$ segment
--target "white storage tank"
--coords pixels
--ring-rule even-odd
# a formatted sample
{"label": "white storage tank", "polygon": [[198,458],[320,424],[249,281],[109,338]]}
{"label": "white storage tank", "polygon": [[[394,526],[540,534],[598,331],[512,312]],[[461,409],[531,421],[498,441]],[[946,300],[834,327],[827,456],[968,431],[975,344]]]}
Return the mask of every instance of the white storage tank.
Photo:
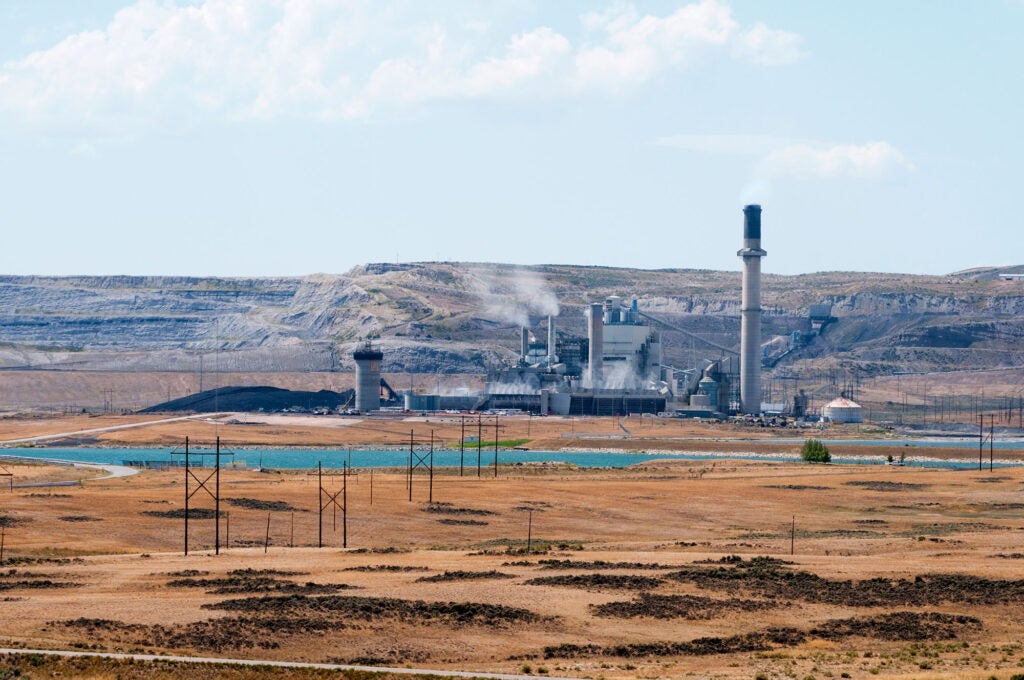
{"label": "white storage tank", "polygon": [[854,401],[841,397],[830,402],[823,407],[822,415],[826,419],[833,422],[842,423],[859,423],[863,422],[862,407]]}

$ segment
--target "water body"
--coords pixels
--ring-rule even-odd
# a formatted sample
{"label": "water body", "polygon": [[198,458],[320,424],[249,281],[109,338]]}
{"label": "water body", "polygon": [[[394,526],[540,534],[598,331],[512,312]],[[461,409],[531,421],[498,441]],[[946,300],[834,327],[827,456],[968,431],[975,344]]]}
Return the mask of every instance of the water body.
{"label": "water body", "polygon": [[[249,468],[260,466],[278,469],[315,469],[319,463],[326,468],[339,468],[347,464],[354,468],[405,467],[409,461],[409,449],[241,449],[233,451],[222,447],[222,466],[232,461],[243,462]],[[743,452],[744,442],[736,442],[737,453],[724,454],[702,453],[572,452],[537,451],[498,451],[499,465],[546,462],[570,463],[581,468],[620,468],[654,460],[714,461],[729,458],[770,461],[799,461],[799,455],[763,455]],[[54,460],[121,465],[128,461],[160,462],[165,461],[183,462],[184,457],[179,450],[147,448],[55,448],[0,450],[0,456],[13,456],[42,460]],[[928,453],[914,447],[927,445],[916,443],[911,448],[898,443],[864,440],[864,444],[891,445],[893,454],[906,453],[908,466],[955,469],[976,469],[977,444],[972,448],[964,443],[964,461],[917,460]],[[433,452],[433,466],[438,467],[460,467],[460,453],[457,449]],[[883,457],[833,456],[833,462],[843,464],[885,464]],[[215,459],[212,449],[191,449],[190,464],[212,465]],[[477,449],[467,447],[462,464],[469,474],[475,473],[478,463]],[[494,462],[494,449],[484,449],[478,462],[484,471]],[[430,453],[419,448],[415,454],[427,465]],[[1024,461],[995,463],[999,467],[1024,465]],[[942,442],[949,447],[952,442]]]}

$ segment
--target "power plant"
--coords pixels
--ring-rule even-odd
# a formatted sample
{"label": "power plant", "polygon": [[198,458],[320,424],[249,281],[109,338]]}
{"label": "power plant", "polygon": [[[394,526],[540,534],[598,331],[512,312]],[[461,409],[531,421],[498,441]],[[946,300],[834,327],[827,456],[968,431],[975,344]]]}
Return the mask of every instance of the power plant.
{"label": "power plant", "polygon": [[[590,302],[584,309],[586,337],[558,333],[554,314],[546,317],[546,334],[536,333],[527,325],[519,327],[519,355],[516,363],[490,375],[483,391],[453,395],[402,393],[405,410],[511,410],[548,415],[623,415],[633,413],[670,413],[684,417],[722,417],[737,413],[757,415],[762,412],[761,378],[762,350],[761,334],[760,261],[767,253],[761,247],[761,205],[744,206],[743,247],[737,254],[743,261],[741,303],[740,351],[707,340],[641,310],[637,300],[610,295],[601,302]],[[679,369],[664,363],[659,325],[683,333],[722,353],[720,359],[703,361],[702,368]],[[380,364],[384,353],[367,344],[354,352],[357,370],[356,408],[362,412],[380,409]]]}

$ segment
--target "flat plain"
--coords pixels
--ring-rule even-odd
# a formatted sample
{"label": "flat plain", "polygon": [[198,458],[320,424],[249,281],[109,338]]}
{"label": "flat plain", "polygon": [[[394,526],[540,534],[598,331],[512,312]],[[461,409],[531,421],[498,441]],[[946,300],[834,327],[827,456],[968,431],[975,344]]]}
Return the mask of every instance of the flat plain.
{"label": "flat plain", "polygon": [[[527,430],[540,442],[653,450],[714,448],[722,457],[713,461],[651,461],[624,469],[581,469],[557,464],[509,465],[460,477],[457,470],[415,471],[411,491],[404,470],[359,470],[346,481],[337,470],[324,473],[324,493],[312,471],[225,470],[220,475],[220,554],[216,554],[213,500],[202,491],[193,497],[188,556],[184,554],[184,471],[145,471],[130,477],[83,481],[80,468],[4,463],[19,482],[67,477],[75,486],[0,488],[0,523],[4,524],[0,645],[345,663],[580,677],[860,678],[895,677],[1009,678],[1024,671],[1024,547],[1024,468],[954,470],[862,465],[816,465],[731,458],[729,452],[797,450],[761,431],[631,420],[509,419],[503,440]],[[374,422],[324,427],[308,423],[231,424],[227,415],[216,423],[177,423],[110,432],[117,443],[164,442],[190,431],[282,445],[365,440]],[[127,422],[114,418],[2,421],[5,440],[29,431],[67,432]],[[390,423],[396,437],[404,430],[448,432],[461,421]],[[872,455],[899,450],[900,442],[881,442]],[[632,437],[608,439],[622,424]]]}

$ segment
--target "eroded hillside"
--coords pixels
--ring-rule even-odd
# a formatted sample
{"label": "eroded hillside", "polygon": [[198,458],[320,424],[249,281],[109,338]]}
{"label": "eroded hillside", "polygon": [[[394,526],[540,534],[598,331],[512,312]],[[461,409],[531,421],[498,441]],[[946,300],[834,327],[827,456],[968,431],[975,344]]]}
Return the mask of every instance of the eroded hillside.
{"label": "eroded hillside", "polygon": [[[370,337],[386,349],[385,371],[419,373],[481,373],[515,359],[520,324],[538,326],[547,314],[558,314],[559,335],[584,335],[584,304],[615,294],[639,299],[640,309],[717,344],[738,349],[740,273],[697,270],[646,270],[558,265],[528,267],[481,263],[425,263],[361,266],[343,275],[243,279],[163,277],[1,277],[0,287],[0,367],[9,368],[196,371],[199,364],[221,371],[327,371],[349,369],[351,348]],[[943,276],[827,272],[793,276],[765,275],[762,284],[766,340],[810,331],[808,314],[811,304],[830,303],[834,320],[807,345],[785,353],[785,341],[779,341],[775,370],[851,366],[864,375],[880,375],[899,370],[922,371],[1012,366],[1024,364],[1024,283],[999,280],[995,270],[979,270]],[[722,353],[676,330],[664,329],[666,362],[685,367]]]}

